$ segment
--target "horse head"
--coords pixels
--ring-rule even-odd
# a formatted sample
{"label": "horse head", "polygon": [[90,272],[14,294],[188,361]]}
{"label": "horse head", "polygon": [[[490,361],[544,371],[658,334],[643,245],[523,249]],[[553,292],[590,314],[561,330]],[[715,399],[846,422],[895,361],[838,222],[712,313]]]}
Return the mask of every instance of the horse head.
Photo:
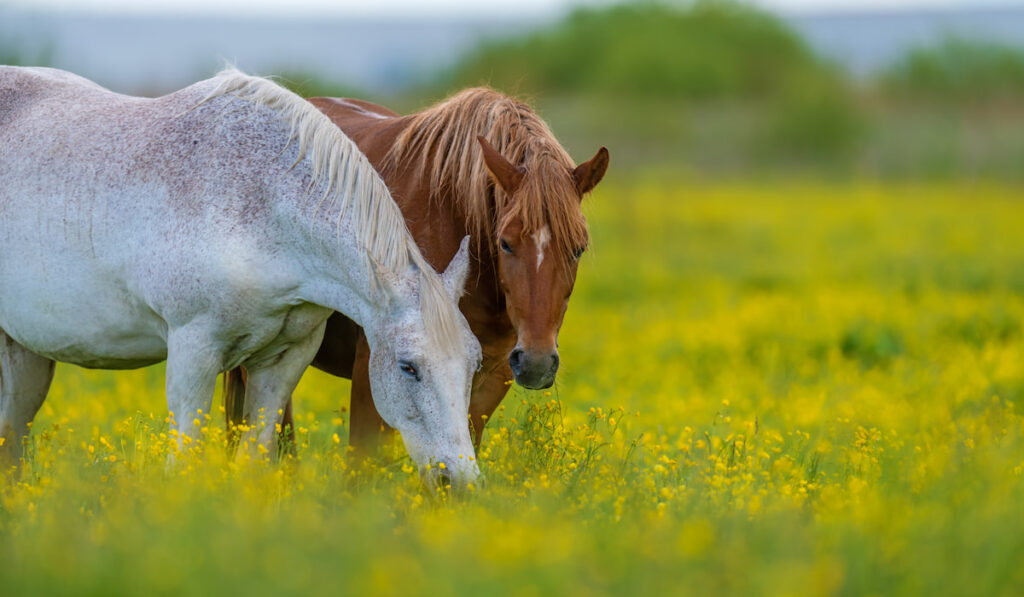
{"label": "horse head", "polygon": [[[475,480],[480,475],[467,421],[471,383],[481,358],[480,344],[454,305],[462,294],[469,266],[468,235],[442,276],[411,266],[406,272],[395,273],[376,266],[377,277],[386,297],[378,317],[364,328],[371,350],[369,370],[374,403],[384,422],[399,431],[409,455],[419,465],[425,481],[431,486],[446,485],[459,488]],[[447,331],[436,329],[436,323],[444,318],[432,312],[438,309],[450,309],[456,317],[447,318],[457,329]]]}
{"label": "horse head", "polygon": [[495,184],[507,198],[497,203],[495,244],[498,279],[505,298],[508,315],[517,332],[517,342],[509,357],[509,364],[518,384],[529,389],[546,389],[553,384],[559,365],[557,338],[575,281],[579,260],[587,247],[586,226],[580,208],[583,196],[594,188],[604,175],[609,161],[608,151],[603,146],[592,159],[572,169],[542,155],[529,156],[523,165],[515,165],[507,159],[482,136],[477,139],[483,151],[483,160]]}

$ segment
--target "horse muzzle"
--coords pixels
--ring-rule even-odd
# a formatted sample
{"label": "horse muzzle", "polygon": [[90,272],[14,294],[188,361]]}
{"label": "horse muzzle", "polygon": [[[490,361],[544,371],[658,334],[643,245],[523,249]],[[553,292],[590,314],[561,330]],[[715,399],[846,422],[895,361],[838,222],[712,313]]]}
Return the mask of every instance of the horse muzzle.
{"label": "horse muzzle", "polygon": [[442,468],[437,464],[420,469],[420,476],[427,488],[434,492],[440,492],[446,494],[462,495],[467,491],[470,484],[479,487],[484,486],[485,480],[475,462],[466,458],[466,462],[447,464]]}
{"label": "horse muzzle", "polygon": [[553,385],[559,365],[559,358],[557,350],[543,351],[532,351],[516,348],[510,353],[509,363],[515,378],[516,383],[525,388],[532,389],[544,389],[549,388]]}

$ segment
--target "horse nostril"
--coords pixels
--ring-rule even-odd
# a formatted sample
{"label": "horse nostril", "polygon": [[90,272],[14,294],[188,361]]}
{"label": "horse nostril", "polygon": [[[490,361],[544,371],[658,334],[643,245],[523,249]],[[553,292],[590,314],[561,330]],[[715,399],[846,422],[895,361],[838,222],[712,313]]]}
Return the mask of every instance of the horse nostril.
{"label": "horse nostril", "polygon": [[559,356],[557,352],[552,354],[552,364],[551,368],[552,372],[556,372],[558,369],[560,361]]}
{"label": "horse nostril", "polygon": [[511,352],[509,358],[509,363],[512,370],[515,375],[519,375],[521,373],[522,369],[523,351],[520,349],[516,349]]}

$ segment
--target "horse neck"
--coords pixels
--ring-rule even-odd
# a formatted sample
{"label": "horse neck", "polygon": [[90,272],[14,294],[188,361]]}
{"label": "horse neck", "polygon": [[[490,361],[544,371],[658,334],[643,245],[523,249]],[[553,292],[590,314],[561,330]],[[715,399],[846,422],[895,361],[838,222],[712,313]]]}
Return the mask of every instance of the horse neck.
{"label": "horse neck", "polygon": [[[437,200],[432,198],[430,178],[435,156],[410,155],[405,159],[398,169],[383,170],[385,157],[395,141],[411,125],[411,115],[382,119],[349,114],[345,118],[333,120],[357,144],[384,179],[394,198],[399,205],[411,234],[427,260],[438,271],[443,271],[457,250],[462,239],[471,232],[467,225],[467,217],[460,204],[452,199]],[[492,320],[495,312],[501,316],[505,314],[504,297],[498,280],[492,239],[482,239],[480,243],[470,244],[475,248],[466,287],[466,301],[487,307]]]}
{"label": "horse neck", "polygon": [[[438,271],[443,271],[457,250],[462,239],[471,232],[466,225],[467,217],[460,203],[451,198],[438,200],[432,197],[430,177],[434,162],[434,154],[423,156],[419,154],[407,156],[397,169],[383,169],[385,158],[398,137],[411,125],[412,115],[385,118],[369,117],[341,107],[321,107],[332,119],[356,144],[382,176],[402,212],[409,230],[427,261]],[[462,304],[471,324],[477,319],[486,319],[490,326],[496,325],[495,320],[507,317],[496,269],[496,256],[493,252],[493,239],[481,239],[482,243],[471,243],[475,248]]]}
{"label": "horse neck", "polygon": [[431,198],[430,177],[432,156],[410,155],[395,168],[384,168],[386,157],[398,138],[409,128],[415,115],[401,116],[383,107],[343,98],[311,98],[309,101],[331,119],[359,148],[382,177],[403,214],[407,226],[427,261],[438,271],[443,271],[457,250],[462,239],[467,234],[466,217],[455,201],[436,201]]}
{"label": "horse neck", "polygon": [[364,327],[379,315],[381,305],[365,250],[360,247],[355,235],[353,209],[350,205],[343,213],[340,200],[329,198],[321,202],[322,191],[310,193],[302,175],[295,168],[280,178],[277,196],[282,198],[275,212],[275,227],[279,230],[299,272],[301,282],[295,294],[299,300],[316,304],[341,312]]}

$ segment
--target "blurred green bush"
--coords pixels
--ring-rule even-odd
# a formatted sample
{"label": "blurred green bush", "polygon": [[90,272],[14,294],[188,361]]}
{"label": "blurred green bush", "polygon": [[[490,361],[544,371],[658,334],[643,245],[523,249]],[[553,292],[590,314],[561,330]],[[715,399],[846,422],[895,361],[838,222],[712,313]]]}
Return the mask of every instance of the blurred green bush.
{"label": "blurred green bush", "polygon": [[852,94],[835,75],[823,74],[817,76],[795,79],[770,105],[766,123],[763,127],[760,146],[763,152],[780,151],[802,161],[825,161],[833,162],[851,157],[861,144],[864,132],[864,118]]}
{"label": "blurred green bush", "polygon": [[578,9],[558,25],[520,38],[487,43],[463,60],[451,74],[448,84],[465,85],[486,81],[505,90],[525,92],[567,92],[619,97],[646,97],[700,99],[743,98],[763,99],[787,94],[797,79],[830,77],[831,69],[815,57],[797,35],[769,14],[737,2],[705,0],[685,5],[644,2],[618,5],[607,8]]}
{"label": "blurred green bush", "polygon": [[882,74],[879,81],[881,89],[899,97],[920,101],[943,102],[983,102],[995,100],[1012,100],[1024,97],[1024,51],[995,43],[950,37],[938,44],[913,49]]}

